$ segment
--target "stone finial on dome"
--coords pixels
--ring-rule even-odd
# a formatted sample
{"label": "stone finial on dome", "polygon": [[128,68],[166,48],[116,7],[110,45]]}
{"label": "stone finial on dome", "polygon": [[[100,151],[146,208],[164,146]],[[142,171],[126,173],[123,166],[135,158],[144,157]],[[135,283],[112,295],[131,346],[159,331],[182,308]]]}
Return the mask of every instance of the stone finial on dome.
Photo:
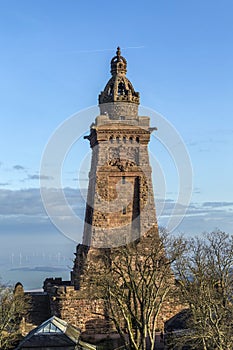
{"label": "stone finial on dome", "polygon": [[126,102],[130,103],[139,104],[139,93],[134,90],[133,86],[130,81],[126,78],[127,66],[127,62],[125,58],[121,55],[121,51],[119,46],[116,52],[116,56],[113,57],[111,61],[111,72],[112,76],[106,85],[104,91],[101,92],[99,96],[99,104],[114,102]]}
{"label": "stone finial on dome", "polygon": [[121,55],[120,47],[118,45],[117,50],[117,52],[116,53],[119,58]]}

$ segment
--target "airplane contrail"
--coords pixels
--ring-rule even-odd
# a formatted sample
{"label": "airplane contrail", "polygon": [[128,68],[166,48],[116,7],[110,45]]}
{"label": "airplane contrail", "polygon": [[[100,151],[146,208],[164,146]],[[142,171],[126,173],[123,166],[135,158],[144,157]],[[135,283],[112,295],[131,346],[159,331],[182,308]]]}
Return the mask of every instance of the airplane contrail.
{"label": "airplane contrail", "polygon": [[[91,54],[105,52],[110,51],[112,52],[116,50],[116,46],[115,48],[110,48],[91,50],[84,50],[86,49],[80,50],[59,50],[52,52],[50,50],[50,54],[59,55],[65,55],[82,54]],[[121,49],[125,50],[132,49],[141,49],[146,47],[144,46],[129,46],[125,47],[121,47]],[[37,55],[35,56],[42,55],[47,55],[47,52],[36,52],[34,51],[30,53],[32,56]],[[28,53],[27,54],[28,56]]]}

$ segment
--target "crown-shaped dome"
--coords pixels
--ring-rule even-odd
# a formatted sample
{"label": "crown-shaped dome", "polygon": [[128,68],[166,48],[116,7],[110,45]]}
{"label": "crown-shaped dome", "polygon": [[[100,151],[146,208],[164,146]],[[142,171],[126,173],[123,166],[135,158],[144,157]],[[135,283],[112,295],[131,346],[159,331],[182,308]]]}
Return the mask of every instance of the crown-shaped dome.
{"label": "crown-shaped dome", "polygon": [[122,56],[121,57],[121,52],[119,47],[118,47],[116,52],[116,56],[113,57],[111,61],[111,73],[113,76],[117,74],[121,74],[125,75],[127,71],[127,63],[126,59]]}
{"label": "crown-shaped dome", "polygon": [[132,103],[139,104],[139,93],[134,90],[133,86],[130,81],[126,78],[127,66],[127,62],[125,58],[121,54],[119,46],[117,49],[116,56],[113,57],[111,61],[111,72],[112,76],[106,85],[104,91],[101,92],[99,96],[99,104],[102,104],[112,102],[127,102]]}

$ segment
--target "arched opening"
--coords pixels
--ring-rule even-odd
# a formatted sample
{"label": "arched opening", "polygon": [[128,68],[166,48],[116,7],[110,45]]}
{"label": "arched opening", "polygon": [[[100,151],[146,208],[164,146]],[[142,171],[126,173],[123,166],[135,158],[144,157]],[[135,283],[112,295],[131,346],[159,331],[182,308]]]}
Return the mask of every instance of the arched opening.
{"label": "arched opening", "polygon": [[125,95],[127,93],[126,88],[124,82],[120,82],[118,86],[118,95]]}

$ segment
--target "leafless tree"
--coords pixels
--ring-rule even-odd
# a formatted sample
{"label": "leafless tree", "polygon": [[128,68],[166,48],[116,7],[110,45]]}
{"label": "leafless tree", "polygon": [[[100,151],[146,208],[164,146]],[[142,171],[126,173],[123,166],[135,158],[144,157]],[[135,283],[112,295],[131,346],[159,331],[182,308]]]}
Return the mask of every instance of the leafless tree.
{"label": "leafless tree", "polygon": [[[181,239],[170,239],[164,231],[159,237],[152,231],[143,238],[128,245],[113,249],[106,254],[100,269],[98,265],[98,278],[94,280],[94,293],[92,290],[92,295],[98,294],[104,298],[109,317],[128,349],[139,350],[145,350],[148,342],[153,350],[155,342],[156,331],[158,326],[158,317],[165,302],[172,297],[175,290],[174,276],[170,267],[180,255],[183,249]],[[91,266],[90,270],[94,276],[96,267]]]}
{"label": "leafless tree", "polygon": [[176,272],[178,276],[182,301],[189,306],[190,312],[189,330],[177,337],[176,342],[181,344],[187,343],[192,344],[192,349],[217,350],[233,350],[233,248],[233,237],[221,231],[216,231],[199,238],[190,239],[186,244],[186,251],[176,262]]}
{"label": "leafless tree", "polygon": [[20,337],[20,322],[22,318],[26,313],[28,309],[29,305],[29,299],[24,296],[24,292],[22,286],[19,284],[17,284],[15,289],[1,285],[0,286],[0,349],[11,349],[15,343]]}

